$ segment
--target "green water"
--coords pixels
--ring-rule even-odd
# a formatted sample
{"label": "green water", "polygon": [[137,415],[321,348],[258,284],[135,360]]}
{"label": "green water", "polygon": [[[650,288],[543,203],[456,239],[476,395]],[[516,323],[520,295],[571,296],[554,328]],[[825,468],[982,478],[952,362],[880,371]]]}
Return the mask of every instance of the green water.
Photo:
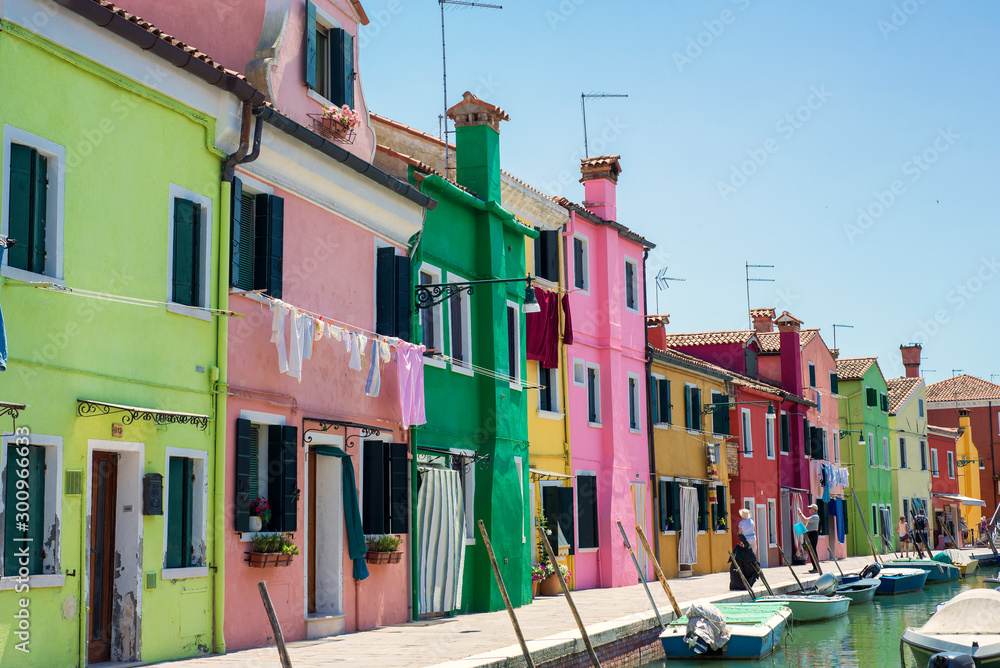
{"label": "green water", "polygon": [[[948,600],[961,591],[972,588],[992,587],[996,585],[984,583],[982,571],[978,576],[942,583],[929,583],[922,591],[892,596],[876,596],[872,603],[851,606],[847,614],[839,618],[824,622],[795,624],[785,636],[781,649],[760,661],[659,661],[647,664],[647,668],[687,668],[691,666],[713,666],[717,668],[759,666],[781,668],[894,668],[900,665],[899,645],[902,632],[909,626],[921,626],[933,614],[936,604]],[[916,665],[907,647],[905,655],[907,668],[912,668]],[[985,575],[993,575],[995,567],[989,566]]]}

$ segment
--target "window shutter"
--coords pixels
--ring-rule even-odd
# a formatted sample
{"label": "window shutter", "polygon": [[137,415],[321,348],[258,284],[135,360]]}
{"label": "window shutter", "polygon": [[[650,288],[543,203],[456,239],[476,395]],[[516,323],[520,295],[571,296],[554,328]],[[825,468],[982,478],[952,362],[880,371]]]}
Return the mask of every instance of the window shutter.
{"label": "window shutter", "polygon": [[691,399],[692,409],[691,413],[692,417],[692,428],[698,430],[702,429],[702,418],[701,411],[702,405],[701,392],[700,388],[691,388]]}
{"label": "window shutter", "polygon": [[790,419],[788,413],[780,415],[780,447],[781,451],[786,453],[790,452]]}
{"label": "window shutter", "polygon": [[658,483],[658,497],[659,519],[659,526],[661,532],[667,531],[669,521],[668,512],[668,482],[661,479]]}
{"label": "window shutter", "polygon": [[818,533],[825,536],[828,532],[828,520],[827,503],[820,498],[815,501],[818,507],[817,512],[819,519]]}
{"label": "window shutter", "polygon": [[196,305],[196,293],[198,216],[199,208],[194,202],[180,198],[175,198],[174,205],[173,293],[172,300],[176,303],[192,306]]}
{"label": "window shutter", "polygon": [[230,251],[230,286],[239,287],[239,283],[241,259],[241,246],[240,241],[242,237],[243,197],[242,183],[239,178],[234,176],[231,187],[231,228]]}
{"label": "window shutter", "polygon": [[809,381],[810,387],[816,387],[816,370],[814,364],[809,364],[808,368],[809,376]]}
{"label": "window shutter", "polygon": [[728,504],[727,489],[725,485],[717,485],[716,489],[717,497],[717,518],[727,521],[727,527],[728,525]]}
{"label": "window shutter", "polygon": [[633,286],[634,272],[634,268],[632,264],[626,261],[625,266],[625,280],[626,304],[628,308],[635,308],[635,298]]}
{"label": "window shutter", "polygon": [[574,283],[575,287],[581,289],[585,288],[584,271],[584,250],[582,240],[574,237]]}
{"label": "window shutter", "polygon": [[[724,405],[722,406],[717,405],[713,407],[713,415],[712,419],[713,427],[713,432],[719,434],[728,434],[728,429],[729,407]],[[725,395],[713,395],[713,404],[727,404],[729,401],[729,397]]]}
{"label": "window shutter", "polygon": [[806,457],[812,457],[812,434],[810,424],[807,420],[803,420],[803,450]]}
{"label": "window shutter", "polygon": [[669,484],[670,488],[671,522],[671,528],[676,531],[680,530],[680,484],[676,481],[671,481]]}
{"label": "window shutter", "polygon": [[284,425],[281,429],[282,477],[282,519],[281,530],[288,532],[297,531],[297,503],[299,495],[299,490],[297,484],[297,450],[298,444],[297,427]]}
{"label": "window shutter", "polygon": [[596,374],[594,369],[587,367],[588,391],[588,417],[590,423],[597,423],[596,398],[598,390],[596,380]]}
{"label": "window shutter", "polygon": [[408,532],[409,501],[409,471],[408,448],[407,443],[388,443],[390,459],[390,521],[389,532],[396,534],[404,534]]}
{"label": "window shutter", "polygon": [[568,555],[574,554],[575,536],[575,528],[574,521],[575,515],[573,505],[573,487],[556,487],[559,503],[559,525],[566,540],[569,545]]}
{"label": "window shutter", "polygon": [[660,381],[661,385],[659,394],[661,403],[661,416],[665,416],[665,422],[672,425],[672,408],[670,390],[671,386],[669,378]]}
{"label": "window shutter", "polygon": [[32,155],[36,152],[29,147],[17,144],[10,144],[10,188],[8,206],[8,236],[18,242],[7,250],[9,266],[30,271],[32,265],[30,247],[32,175]]}
{"label": "window shutter", "polygon": [[45,272],[46,230],[47,182],[47,159],[36,151],[32,150],[31,222],[30,237],[30,258],[32,271],[40,274]]}
{"label": "window shutter", "polygon": [[875,388],[869,387],[866,390],[866,402],[867,406],[872,407],[876,406],[878,401],[877,396],[877,392]]}
{"label": "window shutter", "polygon": [[830,379],[831,393],[835,394],[839,394],[839,379],[836,373],[831,372]]}
{"label": "window shutter", "polygon": [[249,507],[252,500],[251,489],[256,486],[251,480],[251,473],[253,466],[252,460],[258,456],[251,443],[251,421],[244,419],[236,419],[236,453],[235,510],[235,531],[249,532]]}
{"label": "window shutter", "polygon": [[745,348],[745,367],[747,376],[753,378],[758,378],[758,357],[756,351],[750,348]]}
{"label": "window shutter", "polygon": [[344,30],[344,29],[330,29],[331,51],[330,66],[332,85],[331,100],[336,105],[346,105],[350,108],[354,108],[353,82],[354,78],[354,61],[353,36]]}
{"label": "window shutter", "polygon": [[[578,546],[582,549],[598,547],[597,501],[596,494],[596,476],[590,475],[581,475],[577,477],[578,517],[579,531]],[[566,538],[571,541],[571,537]]]}
{"label": "window shutter", "polygon": [[[8,446],[5,492],[5,506],[8,510],[5,514],[4,576],[18,576],[21,557],[15,554],[25,545],[29,546],[27,570],[29,574],[39,574],[43,572],[42,548],[45,534],[44,517],[45,485],[45,450],[43,446],[25,445],[15,445],[12,441]],[[17,502],[17,490],[14,481],[21,478],[17,472],[22,459],[27,459],[28,511],[27,529],[19,528],[17,518],[18,513],[14,512]],[[27,456],[23,457],[18,453],[27,449]]]}
{"label": "window shutter", "polygon": [[708,530],[708,517],[709,513],[708,500],[708,491],[706,485],[698,483],[695,487],[697,494],[699,506],[698,513],[698,531],[704,531]]}
{"label": "window shutter", "polygon": [[818,427],[811,427],[811,431],[812,457],[815,459],[823,459],[823,453],[822,430]]}
{"label": "window shutter", "polygon": [[658,388],[659,380],[651,376],[649,378],[649,397],[650,415],[652,423],[655,424],[661,422],[661,419],[659,411],[659,405]]}
{"label": "window shutter", "polygon": [[405,341],[411,341],[411,317],[413,310],[413,299],[411,285],[411,262],[408,256],[396,256],[394,260],[395,264],[395,284],[394,288],[395,306],[395,336]]}
{"label": "window shutter", "polygon": [[343,58],[344,66],[343,70],[344,82],[344,102],[349,108],[354,109],[355,105],[354,88],[355,73],[354,68],[354,37],[345,31],[343,33]]}
{"label": "window shutter", "polygon": [[305,67],[305,74],[304,74],[306,85],[312,89],[316,89],[316,62],[317,56],[316,33],[316,8],[313,2],[307,0],[306,5],[306,22],[305,26],[306,40]]}
{"label": "window shutter", "polygon": [[693,424],[692,415],[692,387],[685,385],[684,391],[685,411],[685,422],[686,428],[691,429]]}
{"label": "window shutter", "polygon": [[376,333],[394,337],[395,331],[393,324],[395,312],[394,298],[395,288],[394,284],[395,270],[395,249],[391,247],[377,248],[376,263]]}
{"label": "window shutter", "polygon": [[183,568],[191,565],[191,537],[192,487],[191,478],[193,471],[192,460],[185,457],[170,457],[168,475],[167,543],[165,568]]}
{"label": "window shutter", "polygon": [[262,194],[255,197],[255,212],[253,266],[253,290],[263,290],[269,295],[277,299],[282,297],[283,246],[283,198],[271,195]]}
{"label": "window shutter", "polygon": [[386,475],[388,467],[385,458],[385,448],[382,441],[365,441],[363,445],[362,506],[362,522],[364,534],[383,534],[388,532],[389,528],[386,521],[389,509],[385,506],[388,493]]}
{"label": "window shutter", "polygon": [[559,232],[554,230],[540,232],[539,241],[542,241],[542,253],[543,253],[541,270],[537,274],[551,281],[555,282],[559,282]]}
{"label": "window shutter", "polygon": [[551,533],[548,538],[554,551],[558,551],[557,533],[556,530],[559,526],[559,488],[554,486],[543,486],[541,490],[542,492],[542,513],[545,520],[547,528]]}

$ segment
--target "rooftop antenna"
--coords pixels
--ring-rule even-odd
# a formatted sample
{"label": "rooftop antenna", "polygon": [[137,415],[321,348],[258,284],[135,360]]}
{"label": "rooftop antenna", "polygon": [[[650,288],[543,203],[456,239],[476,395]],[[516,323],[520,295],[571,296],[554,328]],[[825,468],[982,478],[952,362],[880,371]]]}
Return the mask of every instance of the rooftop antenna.
{"label": "rooftop antenna", "polygon": [[669,288],[669,281],[678,281],[683,282],[687,279],[668,277],[665,275],[668,269],[669,268],[665,266],[657,273],[655,278],[656,292],[656,302],[657,314],[660,314],[659,304],[658,299],[660,290]]}
{"label": "rooftop antenna", "polygon": [[990,376],[990,382],[993,382],[993,379],[998,376],[1000,376],[1000,374],[995,373],[991,373]]}
{"label": "rooftop antenna", "polygon": [[747,296],[748,320],[749,325],[748,327],[749,331],[754,329],[751,315],[750,314],[750,282],[774,282],[774,279],[766,278],[751,278],[749,275],[749,268],[774,268],[774,265],[752,264],[746,261],[746,274]]}
{"label": "rooftop antenna", "polygon": [[837,350],[836,337],[836,332],[837,328],[854,328],[854,325],[834,324],[832,325],[833,331],[833,348]]}
{"label": "rooftop antenna", "polygon": [[957,373],[962,373],[965,371],[962,369],[953,369],[952,371],[952,375],[953,379],[955,377]]}
{"label": "rooftop antenna", "polygon": [[627,98],[628,94],[609,94],[601,92],[597,92],[593,93],[581,93],[581,103],[583,119],[584,140],[585,152],[585,158],[589,158],[589,153],[587,132],[586,111],[585,105],[586,99],[603,98]]}
{"label": "rooftop antenna", "polygon": [[446,51],[445,30],[445,16],[444,11],[445,5],[453,5],[478,8],[502,9],[502,6],[461,0],[438,0],[441,14],[442,52],[443,80],[443,99],[444,103],[443,126],[443,137],[445,144],[445,178],[448,179],[450,158],[449,154],[448,135],[451,131],[448,130],[448,121],[447,114],[448,106],[447,83]]}

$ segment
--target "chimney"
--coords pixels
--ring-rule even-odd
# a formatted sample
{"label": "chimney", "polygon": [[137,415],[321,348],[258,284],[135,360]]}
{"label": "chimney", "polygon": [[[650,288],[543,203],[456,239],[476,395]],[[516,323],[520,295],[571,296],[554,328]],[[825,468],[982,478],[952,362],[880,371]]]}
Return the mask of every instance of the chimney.
{"label": "chimney", "polygon": [[603,219],[616,221],[616,187],[618,176],[622,171],[619,162],[620,155],[612,155],[587,158],[581,160],[581,181],[585,186],[585,200],[583,204],[587,210]]}
{"label": "chimney", "polygon": [[755,333],[769,333],[774,331],[775,308],[760,308],[758,309],[751,309],[750,314],[752,318]]}
{"label": "chimney", "polygon": [[906,377],[919,377],[920,373],[921,344],[916,344],[902,345],[900,347],[902,362],[905,368]]}
{"label": "chimney", "polygon": [[800,331],[802,322],[790,314],[786,311],[773,321],[777,325],[779,332],[781,379],[782,389],[796,396],[802,396],[803,384],[801,354]]}
{"label": "chimney", "polygon": [[463,100],[449,109],[446,114],[455,124],[457,179],[459,184],[474,192],[478,198],[486,202],[501,202],[501,182],[499,136],[499,122],[511,120],[504,110],[480,99],[467,91],[463,95]]}
{"label": "chimney", "polygon": [[666,348],[666,340],[665,325],[669,324],[669,313],[662,315],[646,315],[646,322],[648,341],[649,345],[662,350]]}

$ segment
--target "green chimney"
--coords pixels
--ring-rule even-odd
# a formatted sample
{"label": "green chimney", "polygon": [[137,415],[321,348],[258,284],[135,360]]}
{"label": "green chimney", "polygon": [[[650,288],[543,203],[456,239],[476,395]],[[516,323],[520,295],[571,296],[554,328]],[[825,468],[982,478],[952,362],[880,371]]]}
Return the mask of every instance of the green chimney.
{"label": "green chimney", "polygon": [[463,96],[463,100],[448,110],[448,115],[455,124],[457,175],[457,183],[474,192],[480,200],[501,203],[501,182],[499,136],[499,122],[509,120],[509,116],[500,108],[479,99],[467,91]]}

